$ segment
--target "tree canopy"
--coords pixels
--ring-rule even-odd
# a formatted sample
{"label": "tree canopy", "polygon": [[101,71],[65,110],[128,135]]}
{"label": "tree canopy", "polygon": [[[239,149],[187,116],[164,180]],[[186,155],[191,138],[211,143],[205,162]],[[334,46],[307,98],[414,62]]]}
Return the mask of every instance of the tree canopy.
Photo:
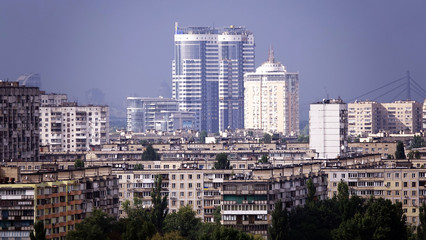
{"label": "tree canopy", "polygon": [[160,160],[160,156],[152,146],[151,144],[149,145],[148,145],[142,155],[142,160]]}
{"label": "tree canopy", "polygon": [[230,161],[228,159],[228,155],[225,153],[220,153],[216,155],[216,159],[215,166],[214,164],[215,169],[231,169],[230,165]]}
{"label": "tree canopy", "polygon": [[76,159],[74,163],[74,168],[84,168],[84,161],[80,159]]}
{"label": "tree canopy", "polygon": [[34,231],[31,231],[30,234],[30,239],[33,240],[46,240],[46,229],[44,229],[44,225],[43,221],[39,221],[35,223],[34,227]]}
{"label": "tree canopy", "polygon": [[[313,193],[312,186],[308,186],[308,200],[306,205],[296,207],[291,212],[286,212],[281,202],[277,202],[272,213],[272,224],[268,231],[268,235],[269,239],[333,239],[337,240],[346,239],[408,239],[409,232],[407,229],[405,216],[403,215],[401,203],[392,204],[391,200],[386,200],[379,198],[362,199],[355,195],[349,196],[349,189],[345,181],[338,184],[338,194],[331,199],[319,201],[312,200]],[[426,219],[421,211],[420,216],[420,222],[422,218]],[[311,185],[308,180],[307,185]]]}
{"label": "tree canopy", "polygon": [[404,145],[400,140],[399,142],[398,140],[397,145],[395,153],[395,159],[406,159],[406,157],[404,149]]}

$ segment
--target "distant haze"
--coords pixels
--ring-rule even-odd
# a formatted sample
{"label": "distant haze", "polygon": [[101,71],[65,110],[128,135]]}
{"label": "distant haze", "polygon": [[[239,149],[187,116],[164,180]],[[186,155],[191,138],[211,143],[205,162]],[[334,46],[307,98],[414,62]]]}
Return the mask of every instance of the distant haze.
{"label": "distant haze", "polygon": [[[397,1],[385,0],[363,1],[228,1],[75,1],[41,1],[1,0],[0,5],[0,79],[15,80],[20,74],[36,72],[41,74],[43,90],[69,94],[69,99],[83,102],[95,100],[123,108],[126,96],[171,96],[171,62],[173,58],[173,31],[176,20],[182,26],[226,26],[231,25],[244,26],[253,31],[256,43],[256,67],[266,60],[268,46],[273,44],[276,59],[286,66],[287,71],[300,73],[300,105],[301,119],[307,119],[309,104],[329,96],[346,100],[356,97],[374,88],[402,77],[409,70],[413,78],[426,89],[426,1]],[[418,96],[413,93],[414,98],[423,101],[424,97]]]}

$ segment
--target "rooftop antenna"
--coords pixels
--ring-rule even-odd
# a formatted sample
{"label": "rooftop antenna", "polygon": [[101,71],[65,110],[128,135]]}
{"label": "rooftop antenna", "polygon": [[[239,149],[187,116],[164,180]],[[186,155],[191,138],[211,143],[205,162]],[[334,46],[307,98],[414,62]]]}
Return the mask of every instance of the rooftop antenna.
{"label": "rooftop antenna", "polygon": [[329,100],[329,96],[328,92],[326,88],[326,86],[324,86],[324,90],[326,94],[326,99]]}
{"label": "rooftop antenna", "polygon": [[274,53],[272,45],[270,45],[269,50],[268,58],[268,62],[273,63],[275,62]]}

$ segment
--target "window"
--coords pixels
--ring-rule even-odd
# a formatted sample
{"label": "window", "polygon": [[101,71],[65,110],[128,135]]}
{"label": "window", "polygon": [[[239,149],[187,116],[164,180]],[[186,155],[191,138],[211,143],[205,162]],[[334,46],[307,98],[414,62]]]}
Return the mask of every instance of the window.
{"label": "window", "polygon": [[172,183],[172,188],[176,188],[176,184],[174,183]]}
{"label": "window", "polygon": [[188,183],[188,188],[192,188],[192,183]]}
{"label": "window", "polygon": [[182,180],[184,180],[184,175],[182,173],[180,176],[181,181]]}
{"label": "window", "polygon": [[403,182],[403,186],[406,187],[408,187],[408,183],[407,182]]}
{"label": "window", "polygon": [[403,173],[403,178],[406,178],[407,177],[407,173]]}
{"label": "window", "polygon": [[416,182],[412,182],[412,187],[416,187]]}
{"label": "window", "polygon": [[399,178],[399,173],[395,173],[395,178]]}
{"label": "window", "polygon": [[399,182],[395,182],[395,187],[399,187]]}
{"label": "window", "polygon": [[189,174],[188,177],[188,179],[192,179],[192,174]]}
{"label": "window", "polygon": [[175,180],[176,177],[175,174],[172,174],[172,180]]}
{"label": "window", "polygon": [[412,178],[415,178],[416,177],[416,173],[412,173]]}
{"label": "window", "polygon": [[180,196],[183,197],[184,197],[184,192],[180,192]]}
{"label": "window", "polygon": [[184,183],[181,183],[180,186],[181,189],[185,188],[184,187]]}

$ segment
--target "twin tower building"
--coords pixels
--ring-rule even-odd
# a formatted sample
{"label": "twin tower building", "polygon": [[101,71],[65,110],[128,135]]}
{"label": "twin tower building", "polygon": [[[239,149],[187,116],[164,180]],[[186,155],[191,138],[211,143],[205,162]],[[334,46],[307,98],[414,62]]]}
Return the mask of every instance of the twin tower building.
{"label": "twin tower building", "polygon": [[[168,119],[172,118],[176,126],[185,127],[191,126],[192,129],[213,133],[230,129],[262,129],[266,132],[279,133],[286,135],[297,135],[299,131],[298,73],[288,73],[282,64],[275,61],[272,49],[270,49],[268,60],[255,70],[255,40],[252,32],[243,27],[230,26],[225,28],[205,27],[180,27],[176,22],[174,37],[174,59],[172,63],[172,98],[176,102],[177,108]],[[146,123],[144,126],[129,122],[129,118],[138,119],[148,118],[150,114],[146,111],[135,108],[135,99],[127,99],[132,102],[128,108],[128,129],[133,130],[137,129],[148,130],[145,126],[154,126],[156,123]],[[182,113],[192,113],[194,117],[190,125],[188,118],[182,118]],[[152,99],[141,99],[143,101],[152,103]],[[179,120],[184,123],[178,125]]]}
{"label": "twin tower building", "polygon": [[255,70],[255,40],[252,32],[243,27],[231,26],[219,29],[212,27],[180,27],[176,22],[174,38],[175,45],[174,50],[174,59],[172,65],[172,97],[178,101],[179,110],[193,112],[195,116],[194,128],[198,130],[205,130],[209,132],[216,132],[231,129],[243,128],[262,129],[267,132],[280,132],[286,135],[296,135],[299,131],[299,114],[298,73],[288,73],[282,64],[275,61],[272,49],[270,49],[268,60]]}

